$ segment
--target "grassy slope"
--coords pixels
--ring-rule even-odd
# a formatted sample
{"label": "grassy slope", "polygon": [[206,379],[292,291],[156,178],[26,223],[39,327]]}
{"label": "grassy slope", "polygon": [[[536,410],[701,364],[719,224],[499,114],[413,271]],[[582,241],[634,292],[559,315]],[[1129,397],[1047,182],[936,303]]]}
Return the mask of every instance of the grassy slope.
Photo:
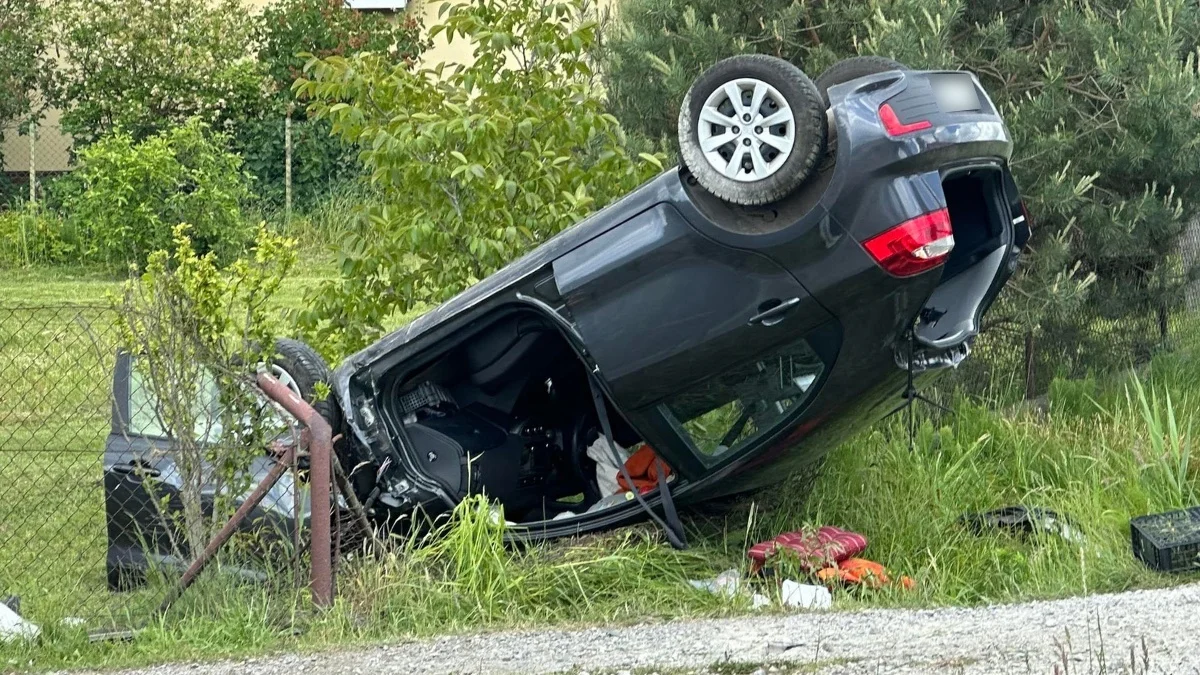
{"label": "grassy slope", "polygon": [[[516,552],[505,550],[478,504],[461,508],[456,526],[427,547],[408,542],[380,563],[349,562],[341,578],[339,606],[320,617],[309,613],[304,593],[282,586],[274,591],[233,587],[216,575],[207,575],[165,621],[153,624],[132,644],[88,645],[82,629],[55,626],[46,607],[48,637],[38,646],[0,645],[0,667],[44,668],[74,665],[113,665],[359,643],[451,631],[567,623],[630,622],[651,618],[728,614],[746,609],[742,601],[725,601],[690,589],[684,581],[743,565],[745,545],[801,525],[836,524],[861,531],[872,541],[866,555],[918,580],[916,590],[839,591],[836,606],[976,604],[1159,585],[1184,579],[1151,574],[1130,556],[1127,523],[1130,516],[1196,503],[1198,483],[1184,451],[1190,442],[1191,421],[1200,411],[1200,361],[1186,344],[1179,352],[1162,356],[1140,377],[1147,390],[1144,404],[1128,377],[1055,384],[1046,410],[1015,409],[998,413],[977,402],[959,401],[956,416],[923,421],[912,453],[902,424],[881,425],[832,454],[808,499],[800,481],[737,503],[720,514],[693,517],[693,550],[679,554],[662,545],[653,530],[641,528]],[[969,534],[956,522],[961,513],[1019,503],[1049,507],[1068,515],[1088,539],[1081,547],[1048,535],[1025,538],[1003,533]],[[36,571],[42,586],[26,590],[26,601],[36,611],[40,596],[51,597],[65,589],[74,593],[73,561],[100,555],[101,535],[87,544],[54,551],[0,551],[0,574],[23,568]],[[32,303],[99,301],[116,283],[94,274],[68,278],[44,272],[20,272],[0,279],[0,298]],[[24,420],[69,409],[89,416],[86,425],[104,425],[104,413],[64,394],[61,384],[46,398],[44,388],[27,383],[19,396],[0,396],[0,418]],[[97,532],[102,520],[94,490],[76,500],[55,497],[87,516],[31,510],[30,517],[49,517]],[[74,351],[69,340],[57,340],[59,352],[36,353],[35,340],[17,342],[3,358],[25,358],[52,376]],[[61,464],[65,449],[82,458],[59,485],[80,482],[97,471],[94,447],[66,443],[43,462]],[[290,283],[280,305],[291,305],[319,274]],[[54,491],[53,475],[33,493]],[[80,587],[94,590],[100,579],[83,579]],[[0,436],[19,437],[6,427]],[[134,612],[125,624],[145,616]]]}

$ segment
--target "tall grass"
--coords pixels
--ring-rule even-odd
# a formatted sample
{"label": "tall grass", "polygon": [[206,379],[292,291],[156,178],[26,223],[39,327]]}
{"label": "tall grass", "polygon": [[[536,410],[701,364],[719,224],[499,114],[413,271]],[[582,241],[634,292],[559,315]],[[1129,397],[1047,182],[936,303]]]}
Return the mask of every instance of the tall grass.
{"label": "tall grass", "polygon": [[357,232],[357,220],[368,206],[379,202],[381,195],[364,180],[353,180],[333,184],[322,194],[313,199],[309,205],[294,210],[290,219],[282,208],[260,209],[251,216],[268,222],[279,232],[298,239],[303,253],[325,255],[342,244],[347,235]]}

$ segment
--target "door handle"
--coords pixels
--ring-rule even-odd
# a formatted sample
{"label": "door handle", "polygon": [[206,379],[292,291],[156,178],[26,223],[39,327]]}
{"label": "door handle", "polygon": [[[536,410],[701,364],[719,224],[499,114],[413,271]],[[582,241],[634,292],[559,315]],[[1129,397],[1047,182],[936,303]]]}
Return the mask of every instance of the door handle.
{"label": "door handle", "polygon": [[780,301],[776,299],[766,301],[759,306],[761,311],[757,314],[751,317],[748,321],[749,325],[759,324],[766,326],[772,326],[781,322],[787,313],[800,304],[801,300],[799,296],[785,301]]}

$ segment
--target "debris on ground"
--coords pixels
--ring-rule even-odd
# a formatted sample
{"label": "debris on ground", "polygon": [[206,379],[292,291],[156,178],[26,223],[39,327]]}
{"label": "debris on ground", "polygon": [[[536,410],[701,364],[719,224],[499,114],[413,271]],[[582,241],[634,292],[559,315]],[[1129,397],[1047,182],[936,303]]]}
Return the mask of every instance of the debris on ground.
{"label": "debris on ground", "polygon": [[771,559],[783,551],[788,551],[797,557],[801,569],[807,572],[813,572],[828,567],[836,565],[843,560],[856,556],[864,551],[868,544],[866,537],[860,534],[832,526],[822,526],[814,531],[808,530],[801,530],[786,532],[766,541],[755,544],[746,552],[751,561],[751,573],[758,572]]}
{"label": "debris on ground", "polygon": [[1017,505],[1004,507],[981,513],[966,513],[959,520],[969,529],[977,535],[989,530],[1002,530],[1017,534],[1027,535],[1039,530],[1052,533],[1071,543],[1084,544],[1086,539],[1082,532],[1070,524],[1068,519],[1049,509]]}
{"label": "debris on ground", "polygon": [[1130,523],[1134,556],[1152,569],[1163,572],[1178,572],[1191,571],[1200,568],[1200,507],[1193,507],[1188,509],[1142,516],[1132,519]]}
{"label": "debris on ground", "polygon": [[781,593],[781,601],[784,606],[807,609],[829,609],[832,605],[832,595],[826,587],[799,583],[790,579],[785,579],[782,584]]}
{"label": "debris on ground", "polygon": [[735,597],[741,588],[742,578],[738,570],[734,569],[727,569],[712,580],[688,580],[691,586],[699,590],[705,590],[716,595],[721,595],[725,597]]}
{"label": "debris on ground", "polygon": [[7,642],[17,639],[31,640],[37,638],[41,631],[39,627],[23,618],[13,609],[11,605],[19,606],[19,602],[14,598],[8,598],[4,603],[0,603],[0,642]]}
{"label": "debris on ground", "polygon": [[[817,576],[820,580],[826,583],[837,581],[851,585],[861,585],[871,588],[877,588],[888,585],[891,581],[884,566],[877,562],[861,558],[850,558],[839,562],[837,566],[832,566],[818,571]],[[906,589],[915,588],[915,581],[909,577],[903,575],[900,579],[901,586]]]}

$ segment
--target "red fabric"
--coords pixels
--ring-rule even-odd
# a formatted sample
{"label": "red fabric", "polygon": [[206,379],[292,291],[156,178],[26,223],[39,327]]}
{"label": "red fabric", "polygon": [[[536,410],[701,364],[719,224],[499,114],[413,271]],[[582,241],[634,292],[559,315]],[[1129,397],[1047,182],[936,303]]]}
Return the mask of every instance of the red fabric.
{"label": "red fabric", "polygon": [[636,488],[640,493],[644,493],[656,487],[659,479],[658,468],[662,466],[664,479],[671,475],[671,469],[663,463],[659,462],[656,455],[650,446],[644,444],[626,460],[625,467],[633,481],[633,486],[628,485],[623,474],[619,471],[616,478],[621,490],[628,491]]}
{"label": "red fabric", "polygon": [[862,553],[867,548],[867,540],[863,535],[831,526],[824,526],[814,531],[798,531],[783,533],[770,540],[758,543],[750,548],[747,553],[752,562],[752,571],[756,571],[783,548],[794,552],[799,559],[801,570],[812,572],[836,565],[842,561]]}

